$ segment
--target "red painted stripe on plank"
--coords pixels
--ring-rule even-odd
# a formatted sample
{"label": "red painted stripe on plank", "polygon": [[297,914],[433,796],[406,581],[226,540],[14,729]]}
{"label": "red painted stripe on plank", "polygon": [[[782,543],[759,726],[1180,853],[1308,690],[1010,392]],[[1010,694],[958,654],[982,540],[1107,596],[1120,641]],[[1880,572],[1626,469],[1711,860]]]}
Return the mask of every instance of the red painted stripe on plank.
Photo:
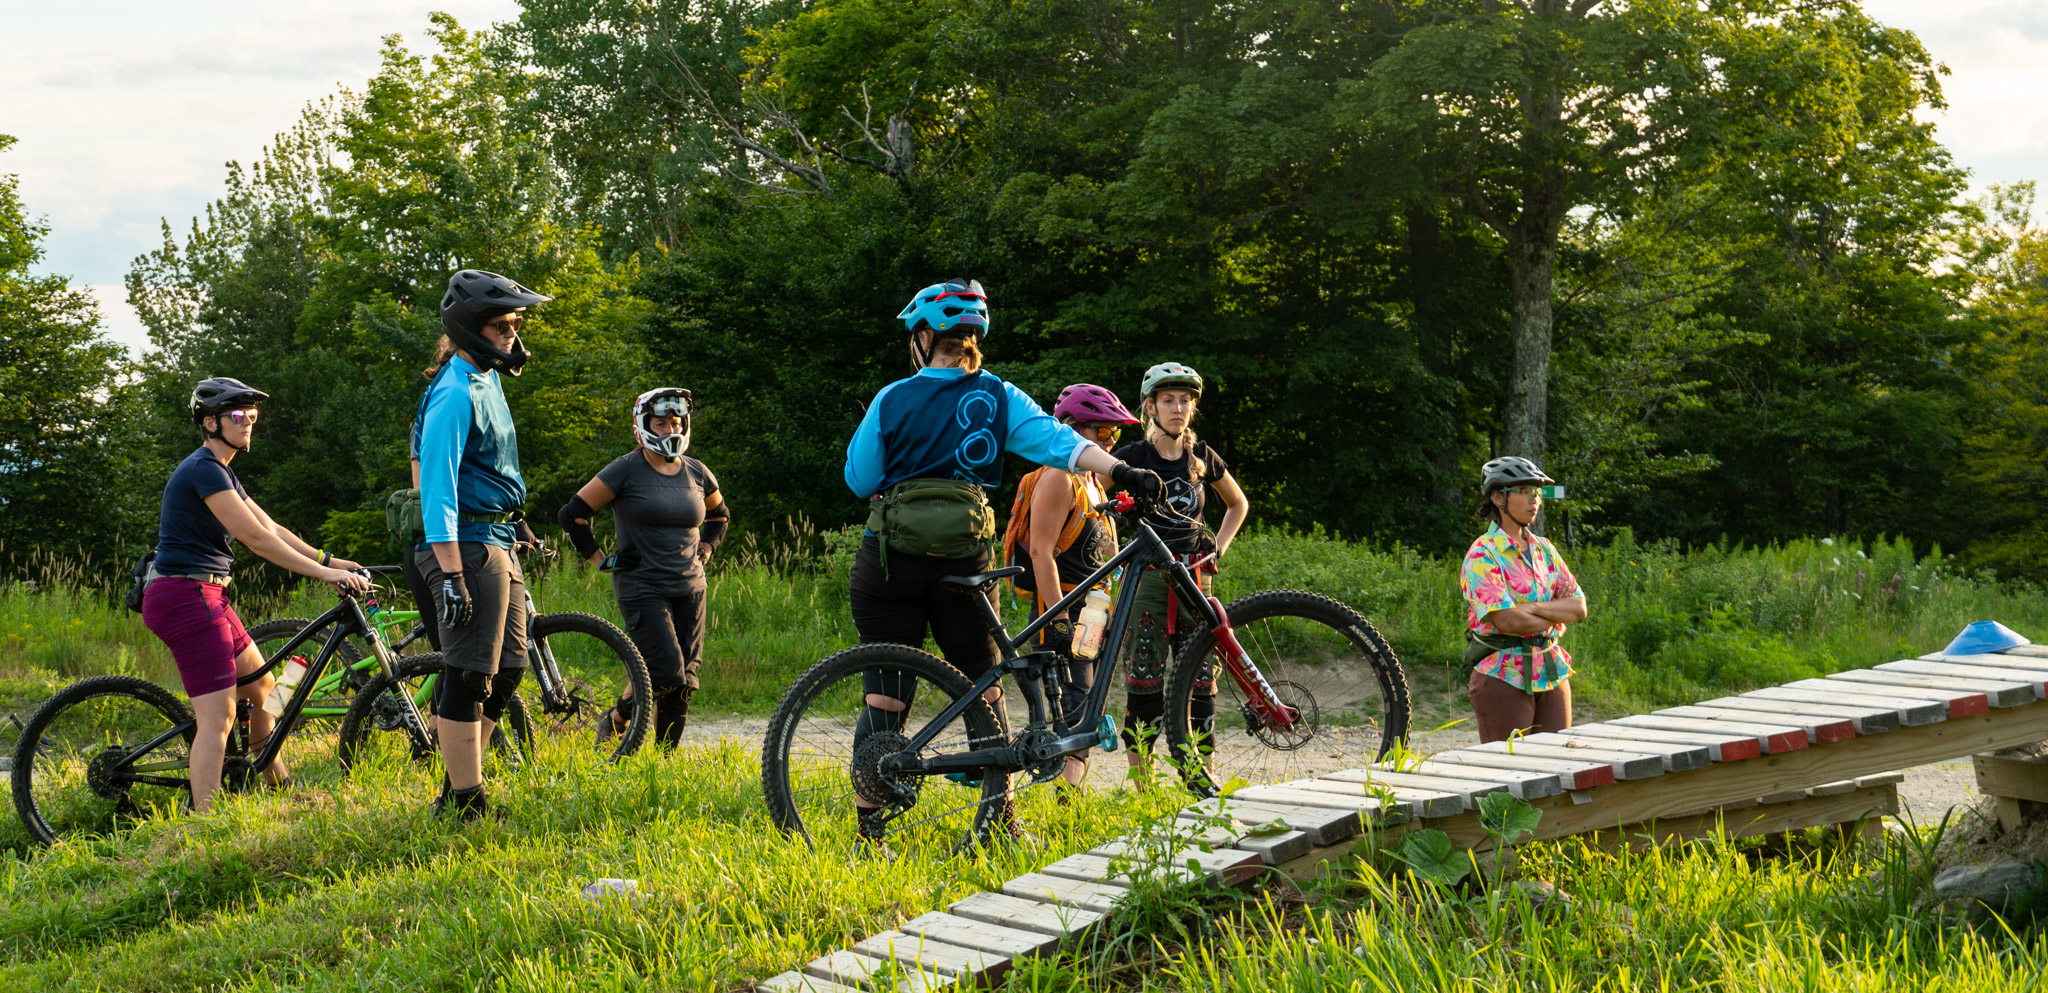
{"label": "red painted stripe on plank", "polygon": [[1847,719],[1836,722],[1817,725],[1814,731],[1820,743],[1832,743],[1847,740],[1856,736],[1857,732],[1853,721]]}
{"label": "red painted stripe on plank", "polygon": [[1948,712],[1951,719],[1980,715],[1986,713],[1991,709],[1988,695],[1979,693],[1955,698],[1948,701]]}
{"label": "red painted stripe on plank", "polygon": [[1769,734],[1765,740],[1769,754],[1776,754],[1808,747],[1809,742],[1805,730],[1795,732]]}
{"label": "red painted stripe on plank", "polygon": [[1572,783],[1569,788],[1583,790],[1613,784],[1616,779],[1612,766],[1603,765],[1584,769],[1572,774]]}
{"label": "red painted stripe on plank", "polygon": [[[1725,762],[1745,760],[1759,757],[1762,753],[1761,744],[1754,738],[1745,738],[1726,742],[1716,747],[1715,761]],[[1799,736],[1803,739],[1803,733]]]}

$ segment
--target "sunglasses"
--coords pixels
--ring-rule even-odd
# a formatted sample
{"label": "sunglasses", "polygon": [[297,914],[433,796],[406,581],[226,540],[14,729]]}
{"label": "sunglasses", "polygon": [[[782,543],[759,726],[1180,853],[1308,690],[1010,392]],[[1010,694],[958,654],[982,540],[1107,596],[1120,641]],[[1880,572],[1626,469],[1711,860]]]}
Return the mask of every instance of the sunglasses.
{"label": "sunglasses", "polygon": [[225,411],[218,415],[221,420],[245,427],[254,424],[259,417],[260,411],[253,408],[239,408]]}
{"label": "sunglasses", "polygon": [[517,334],[523,327],[524,320],[520,317],[508,315],[496,318],[483,324],[484,328],[504,333]]}
{"label": "sunglasses", "polygon": [[1120,435],[1121,427],[1113,424],[1078,425],[1075,429],[1086,437],[1092,437],[1097,441],[1104,444],[1113,443]]}
{"label": "sunglasses", "polygon": [[1537,486],[1517,486],[1504,488],[1506,493],[1528,496],[1541,499],[1544,495],[1545,487]]}

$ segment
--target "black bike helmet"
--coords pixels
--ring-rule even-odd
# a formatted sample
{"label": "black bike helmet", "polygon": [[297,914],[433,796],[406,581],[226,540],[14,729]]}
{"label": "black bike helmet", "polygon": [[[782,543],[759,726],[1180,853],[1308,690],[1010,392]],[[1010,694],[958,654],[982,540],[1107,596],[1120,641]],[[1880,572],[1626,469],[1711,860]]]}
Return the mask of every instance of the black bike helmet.
{"label": "black bike helmet", "polygon": [[485,324],[501,315],[549,301],[552,297],[535,292],[506,277],[480,270],[464,269],[451,276],[441,306],[441,314],[444,331],[458,348],[479,360],[486,369],[517,376],[530,355],[515,335],[510,352],[495,348],[480,332]]}
{"label": "black bike helmet", "polygon": [[259,406],[268,399],[268,395],[236,379],[228,377],[214,377],[203,380],[195,386],[189,401],[189,414],[195,425],[208,416],[214,416],[231,409]]}
{"label": "black bike helmet", "polygon": [[1494,491],[1507,487],[1532,483],[1546,485],[1554,484],[1555,480],[1548,476],[1533,461],[1517,456],[1507,456],[1488,461],[1482,468],[1482,497],[1490,497]]}

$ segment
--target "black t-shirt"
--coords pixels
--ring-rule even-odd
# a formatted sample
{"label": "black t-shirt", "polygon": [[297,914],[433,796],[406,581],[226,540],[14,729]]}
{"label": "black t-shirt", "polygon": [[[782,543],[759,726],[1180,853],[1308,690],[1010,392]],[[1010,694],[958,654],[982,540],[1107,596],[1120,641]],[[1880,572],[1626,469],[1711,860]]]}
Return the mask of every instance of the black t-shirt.
{"label": "black t-shirt", "polygon": [[612,503],[619,564],[612,577],[618,597],[663,596],[702,591],[705,587],[704,569],[698,555],[698,530],[705,518],[707,498],[718,492],[718,483],[703,463],[687,456],[680,458],[680,471],[673,475],[662,475],[637,449],[614,460],[596,475],[615,495]]}
{"label": "black t-shirt", "polygon": [[[1205,503],[1206,486],[1212,485],[1228,472],[1228,466],[1207,442],[1195,442],[1191,452],[1202,461],[1204,472],[1200,480],[1192,479],[1187,449],[1178,459],[1163,459],[1148,441],[1140,441],[1114,451],[1115,457],[1133,467],[1151,470],[1161,476],[1164,484],[1164,505],[1181,515],[1201,521]],[[1195,551],[1202,533],[1200,528],[1163,515],[1161,509],[1156,509],[1145,519],[1176,554],[1190,554]]]}
{"label": "black t-shirt", "polygon": [[246,500],[248,495],[231,468],[202,446],[180,463],[167,482],[161,506],[157,557],[153,567],[162,575],[228,574],[233,563],[232,536],[205,503],[206,497],[231,489]]}

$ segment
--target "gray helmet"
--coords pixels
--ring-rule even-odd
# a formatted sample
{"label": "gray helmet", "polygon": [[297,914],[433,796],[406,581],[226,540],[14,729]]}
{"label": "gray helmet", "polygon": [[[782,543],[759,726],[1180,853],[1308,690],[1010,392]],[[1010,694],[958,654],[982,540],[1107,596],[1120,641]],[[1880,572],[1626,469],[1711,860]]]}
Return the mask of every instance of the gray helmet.
{"label": "gray helmet", "polygon": [[1517,456],[1506,456],[1487,461],[1482,468],[1482,497],[1490,497],[1493,492],[1506,487],[1531,483],[1549,485],[1556,482],[1530,460]]}
{"label": "gray helmet", "polygon": [[485,324],[501,315],[549,301],[551,297],[533,291],[504,276],[479,270],[463,269],[451,276],[441,306],[442,328],[456,346],[477,359],[486,369],[517,376],[530,356],[515,335],[509,352],[497,348],[480,334]]}
{"label": "gray helmet", "polygon": [[1141,381],[1141,397],[1149,399],[1159,390],[1169,388],[1189,390],[1198,396],[1202,393],[1204,384],[1201,375],[1191,367],[1181,363],[1170,361],[1157,364],[1146,370]]}

